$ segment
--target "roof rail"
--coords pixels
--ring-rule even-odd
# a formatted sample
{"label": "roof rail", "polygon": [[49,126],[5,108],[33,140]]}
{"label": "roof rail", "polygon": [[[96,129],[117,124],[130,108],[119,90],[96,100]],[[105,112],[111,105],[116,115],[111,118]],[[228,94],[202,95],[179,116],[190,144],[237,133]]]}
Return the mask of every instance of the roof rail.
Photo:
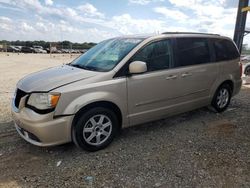
{"label": "roof rail", "polygon": [[192,32],[164,32],[161,34],[199,34],[208,35],[212,35],[221,36],[218,34],[206,33]]}

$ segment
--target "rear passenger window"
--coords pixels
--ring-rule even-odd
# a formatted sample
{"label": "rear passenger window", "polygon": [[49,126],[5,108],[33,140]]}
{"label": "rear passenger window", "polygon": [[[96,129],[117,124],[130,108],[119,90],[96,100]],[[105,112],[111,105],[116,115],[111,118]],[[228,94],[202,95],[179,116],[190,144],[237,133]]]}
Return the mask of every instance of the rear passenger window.
{"label": "rear passenger window", "polygon": [[167,69],[170,67],[171,57],[170,43],[169,40],[162,40],[164,41],[160,41],[154,42],[150,44],[145,47],[135,55],[132,59],[132,61],[142,61],[147,63],[148,72],[149,71],[154,71],[158,70]]}
{"label": "rear passenger window", "polygon": [[210,58],[209,48],[207,39],[203,38],[178,38],[176,39],[177,43],[177,47],[178,65],[176,66],[184,66],[200,64],[207,63],[211,61]]}
{"label": "rear passenger window", "polygon": [[215,53],[216,59],[214,60],[218,61],[222,61],[235,59],[239,57],[240,56],[238,51],[234,44],[230,41],[225,39],[214,39],[213,42]]}

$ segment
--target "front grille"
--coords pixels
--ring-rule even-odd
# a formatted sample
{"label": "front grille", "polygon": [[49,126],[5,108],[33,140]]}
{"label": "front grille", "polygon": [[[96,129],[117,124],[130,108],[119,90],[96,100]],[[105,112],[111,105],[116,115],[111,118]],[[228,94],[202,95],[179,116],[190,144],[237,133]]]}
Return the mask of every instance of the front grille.
{"label": "front grille", "polygon": [[15,101],[14,102],[16,107],[19,108],[19,106],[22,96],[23,98],[26,94],[27,96],[27,93],[19,89],[17,89],[16,92]]}

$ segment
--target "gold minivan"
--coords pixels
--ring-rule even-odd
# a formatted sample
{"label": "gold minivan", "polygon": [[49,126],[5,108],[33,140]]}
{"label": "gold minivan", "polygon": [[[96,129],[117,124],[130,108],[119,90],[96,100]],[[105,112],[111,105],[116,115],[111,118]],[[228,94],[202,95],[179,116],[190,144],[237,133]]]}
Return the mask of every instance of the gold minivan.
{"label": "gold minivan", "polygon": [[12,103],[12,113],[17,131],[23,139],[37,146],[51,146],[73,141],[77,146],[90,151],[100,150],[110,144],[119,129],[163,118],[172,115],[211,105],[219,112],[225,111],[230,102],[231,97],[239,92],[242,84],[241,75],[242,68],[240,62],[240,55],[235,45],[231,39],[213,34],[191,33],[180,33],[169,32],[158,35],[118,37],[103,41],[70,63],[28,75],[19,81]]}

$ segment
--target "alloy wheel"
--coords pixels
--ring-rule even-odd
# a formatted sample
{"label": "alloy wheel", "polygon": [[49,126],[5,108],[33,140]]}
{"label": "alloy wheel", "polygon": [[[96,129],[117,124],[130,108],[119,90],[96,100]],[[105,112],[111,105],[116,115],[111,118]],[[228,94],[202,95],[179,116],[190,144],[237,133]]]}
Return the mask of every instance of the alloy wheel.
{"label": "alloy wheel", "polygon": [[91,145],[96,146],[100,145],[106,141],[109,137],[111,135],[112,129],[112,122],[109,117],[103,114],[97,114],[99,115],[92,116],[85,124],[83,130],[83,137],[86,142]]}
{"label": "alloy wheel", "polygon": [[218,107],[222,109],[223,108],[226,106],[229,100],[229,91],[225,88],[221,88],[221,89],[218,94],[217,97],[216,102]]}

